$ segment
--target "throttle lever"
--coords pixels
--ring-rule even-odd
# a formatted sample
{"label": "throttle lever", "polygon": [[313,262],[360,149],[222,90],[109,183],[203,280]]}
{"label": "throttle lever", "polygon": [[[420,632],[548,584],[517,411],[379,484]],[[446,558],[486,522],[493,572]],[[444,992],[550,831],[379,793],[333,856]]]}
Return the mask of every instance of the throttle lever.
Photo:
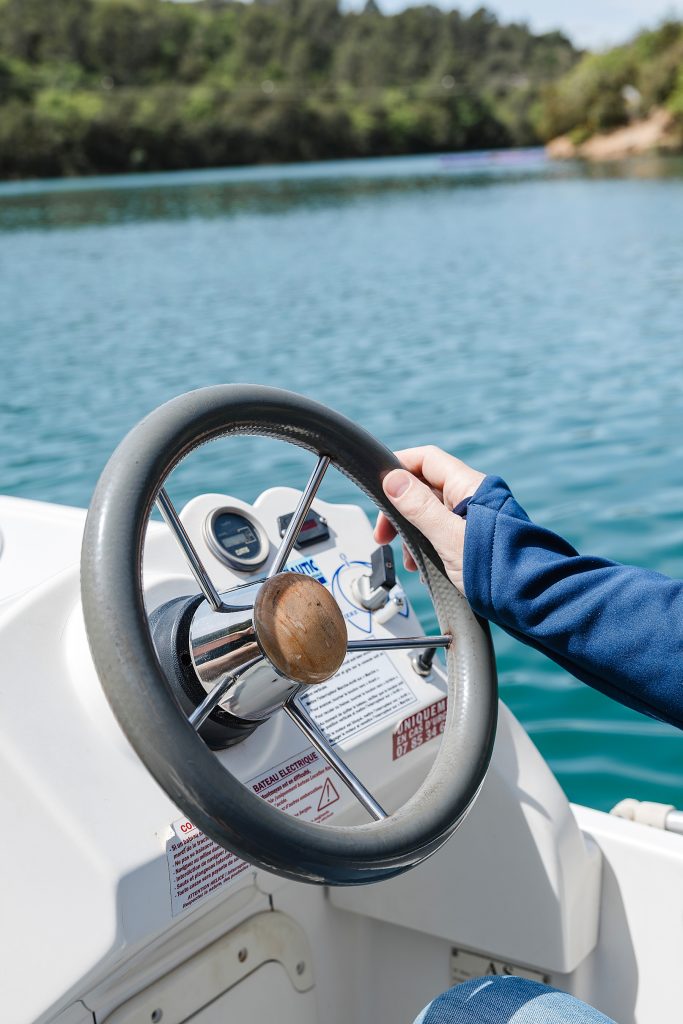
{"label": "throttle lever", "polygon": [[396,586],[396,576],[394,554],[390,545],[386,544],[374,550],[371,556],[371,570],[369,574],[364,574],[355,581],[352,587],[355,596],[366,609],[373,611],[383,607],[389,598],[389,592]]}

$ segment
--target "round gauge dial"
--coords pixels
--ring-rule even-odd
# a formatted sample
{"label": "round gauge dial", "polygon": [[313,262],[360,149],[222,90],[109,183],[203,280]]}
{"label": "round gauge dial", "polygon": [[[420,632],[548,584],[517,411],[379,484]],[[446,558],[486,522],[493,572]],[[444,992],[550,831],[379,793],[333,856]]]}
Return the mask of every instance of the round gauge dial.
{"label": "round gauge dial", "polygon": [[218,508],[210,515],[206,523],[206,536],[210,547],[214,554],[233,569],[250,572],[258,568],[266,561],[269,549],[269,542],[264,530],[257,520],[240,510],[229,508]]}

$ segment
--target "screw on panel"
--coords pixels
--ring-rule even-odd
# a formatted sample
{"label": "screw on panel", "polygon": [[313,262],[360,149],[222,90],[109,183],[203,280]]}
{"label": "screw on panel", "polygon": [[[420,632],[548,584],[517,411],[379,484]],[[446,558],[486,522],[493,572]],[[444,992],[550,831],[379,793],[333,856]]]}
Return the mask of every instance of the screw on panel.
{"label": "screw on panel", "polygon": [[158,1024],[161,1020],[163,1016],[163,1012],[161,1008],[156,1008],[151,1014],[151,1018],[152,1024]]}
{"label": "screw on panel", "polygon": [[240,963],[244,963],[248,956],[248,950],[245,948],[241,948],[238,953],[238,959]]}
{"label": "screw on panel", "polygon": [[297,963],[296,967],[296,971],[297,975],[301,976],[304,972],[306,967],[305,962],[301,961]]}

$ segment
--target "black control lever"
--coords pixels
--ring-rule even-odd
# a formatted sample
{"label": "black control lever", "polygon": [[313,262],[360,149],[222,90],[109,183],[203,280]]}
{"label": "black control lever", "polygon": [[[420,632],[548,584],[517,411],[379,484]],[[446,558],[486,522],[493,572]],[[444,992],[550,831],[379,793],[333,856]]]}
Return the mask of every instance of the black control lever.
{"label": "black control lever", "polygon": [[396,577],[394,556],[391,546],[387,544],[374,550],[371,556],[371,569],[369,574],[364,574],[352,584],[352,589],[356,597],[365,608],[372,611],[376,611],[386,605],[389,599],[389,593],[396,584]]}
{"label": "black control lever", "polygon": [[382,588],[387,591],[391,590],[396,584],[396,577],[394,555],[390,545],[386,544],[374,550],[371,556],[371,571],[369,583],[370,592]]}

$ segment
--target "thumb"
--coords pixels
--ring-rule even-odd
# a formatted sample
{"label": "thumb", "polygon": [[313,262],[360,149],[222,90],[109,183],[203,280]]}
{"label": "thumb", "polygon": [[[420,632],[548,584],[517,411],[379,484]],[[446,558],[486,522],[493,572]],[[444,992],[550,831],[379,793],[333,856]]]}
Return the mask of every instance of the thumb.
{"label": "thumb", "polygon": [[465,524],[462,519],[451,512],[434,493],[429,487],[406,470],[396,469],[387,474],[383,481],[383,488],[386,495],[398,511],[430,541],[440,556],[449,575],[455,585],[462,588],[462,556]]}

